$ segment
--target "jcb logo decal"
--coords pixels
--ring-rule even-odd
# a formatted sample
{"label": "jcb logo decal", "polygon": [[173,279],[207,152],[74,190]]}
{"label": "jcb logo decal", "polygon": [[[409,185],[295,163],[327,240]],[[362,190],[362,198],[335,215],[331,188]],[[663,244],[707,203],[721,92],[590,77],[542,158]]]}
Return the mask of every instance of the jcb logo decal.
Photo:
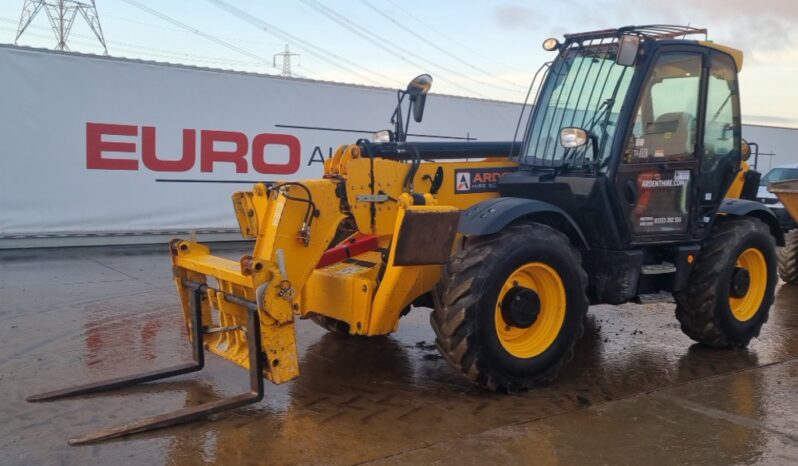
{"label": "jcb logo decal", "polygon": [[515,167],[496,167],[492,168],[479,168],[455,170],[455,194],[474,193],[496,191],[498,180],[503,176],[514,171]]}

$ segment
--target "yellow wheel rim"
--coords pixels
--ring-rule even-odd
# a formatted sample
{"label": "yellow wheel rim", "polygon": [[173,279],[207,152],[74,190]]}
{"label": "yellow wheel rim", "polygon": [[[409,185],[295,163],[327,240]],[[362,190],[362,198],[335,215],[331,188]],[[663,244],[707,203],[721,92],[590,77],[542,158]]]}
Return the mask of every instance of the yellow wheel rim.
{"label": "yellow wheel rim", "polygon": [[[515,270],[506,280],[499,294],[495,310],[495,324],[499,341],[506,351],[516,357],[523,358],[531,358],[543,353],[554,342],[562,327],[566,312],[566,295],[561,276],[551,267],[538,261],[524,265]],[[537,293],[540,301],[540,311],[534,323],[528,328],[515,327],[507,323],[502,316],[501,305],[506,293],[515,286],[519,286],[531,289]]]}
{"label": "yellow wheel rim", "polygon": [[737,320],[742,322],[750,320],[756,314],[760,307],[766,291],[768,275],[767,270],[767,264],[764,256],[761,251],[755,248],[748,248],[739,257],[736,262],[736,267],[742,268],[747,270],[750,277],[750,284],[746,293],[741,297],[736,297],[730,294],[729,299],[730,307],[733,315]]}

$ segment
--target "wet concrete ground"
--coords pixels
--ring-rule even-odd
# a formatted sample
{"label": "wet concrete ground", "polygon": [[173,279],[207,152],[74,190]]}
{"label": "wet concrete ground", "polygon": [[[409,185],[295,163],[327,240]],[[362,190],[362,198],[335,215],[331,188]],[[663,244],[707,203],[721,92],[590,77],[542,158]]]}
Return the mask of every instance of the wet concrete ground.
{"label": "wet concrete ground", "polygon": [[[699,348],[680,332],[670,303],[591,307],[586,335],[577,347],[576,356],[551,386],[514,396],[483,392],[460,379],[434,349],[427,309],[416,309],[402,320],[399,332],[389,337],[369,339],[329,335],[309,321],[298,322],[302,376],[283,386],[268,385],[264,402],[195,423],[90,446],[69,447],[66,440],[92,430],[243,392],[248,385],[246,371],[209,354],[205,371],[110,393],[33,405],[23,401],[28,394],[189,361],[190,353],[172,284],[166,247],[133,247],[0,251],[0,464],[350,464],[354,463],[513,464],[798,464],[798,287],[781,286],[768,325],[747,350],[718,351]],[[242,244],[214,247],[234,258],[241,254]]]}

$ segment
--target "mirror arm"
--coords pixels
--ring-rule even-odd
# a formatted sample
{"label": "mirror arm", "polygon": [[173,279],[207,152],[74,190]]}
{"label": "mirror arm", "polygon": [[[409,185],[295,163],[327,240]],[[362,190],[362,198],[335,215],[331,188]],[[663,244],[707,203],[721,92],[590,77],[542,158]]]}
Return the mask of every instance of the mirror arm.
{"label": "mirror arm", "polygon": [[593,158],[596,162],[598,160],[600,156],[599,151],[600,147],[598,136],[591,132],[588,132],[588,136],[592,143],[593,157]]}
{"label": "mirror arm", "polygon": [[396,109],[394,113],[395,125],[395,140],[401,142],[406,140],[406,136],[403,125],[403,118],[401,106],[405,96],[406,92],[400,90],[397,91],[398,103]]}
{"label": "mirror arm", "polygon": [[409,130],[409,126],[411,118],[412,112],[413,114],[414,99],[411,97],[409,100],[408,111],[407,109],[408,114],[407,115],[404,130],[405,141],[406,140]]}

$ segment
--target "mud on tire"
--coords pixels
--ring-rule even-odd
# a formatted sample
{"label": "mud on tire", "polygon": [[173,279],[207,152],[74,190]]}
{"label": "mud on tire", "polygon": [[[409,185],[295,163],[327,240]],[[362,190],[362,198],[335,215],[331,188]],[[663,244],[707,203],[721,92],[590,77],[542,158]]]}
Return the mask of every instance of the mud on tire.
{"label": "mud on tire", "polygon": [[778,257],[778,273],[782,280],[788,284],[794,285],[798,284],[798,229],[794,229],[785,234],[785,245],[780,249]]}
{"label": "mud on tire", "polygon": [[[584,319],[589,303],[586,295],[587,275],[581,267],[581,256],[564,234],[546,225],[535,223],[513,225],[494,235],[467,239],[463,250],[452,256],[434,293],[435,306],[430,318],[439,351],[458,371],[485,388],[498,391],[517,391],[552,381],[556,376],[560,368],[572,358],[574,345],[584,332]],[[519,358],[507,351],[499,340],[494,318],[500,290],[510,275],[522,264],[540,262],[553,268],[561,277],[566,297],[565,316],[556,338],[544,352],[530,358]]]}
{"label": "mud on tire", "polygon": [[[776,262],[775,242],[767,225],[756,218],[744,217],[718,220],[704,243],[685,290],[674,294],[676,305],[676,316],[684,333],[695,341],[711,347],[746,347],[751,339],[759,335],[762,325],[767,321],[770,307],[773,303],[776,281]],[[743,321],[737,319],[732,312],[729,301],[732,277],[740,254],[751,247],[759,250],[765,258],[767,272],[765,292],[757,310],[750,319]]]}

